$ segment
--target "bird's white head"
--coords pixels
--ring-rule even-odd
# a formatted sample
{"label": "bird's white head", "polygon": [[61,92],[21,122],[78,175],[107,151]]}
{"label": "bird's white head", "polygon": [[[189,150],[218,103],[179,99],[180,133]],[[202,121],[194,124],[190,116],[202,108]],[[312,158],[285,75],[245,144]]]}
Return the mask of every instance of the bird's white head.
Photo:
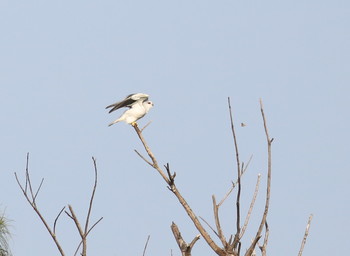
{"label": "bird's white head", "polygon": [[154,105],[152,101],[147,101],[143,103],[146,110],[147,113]]}

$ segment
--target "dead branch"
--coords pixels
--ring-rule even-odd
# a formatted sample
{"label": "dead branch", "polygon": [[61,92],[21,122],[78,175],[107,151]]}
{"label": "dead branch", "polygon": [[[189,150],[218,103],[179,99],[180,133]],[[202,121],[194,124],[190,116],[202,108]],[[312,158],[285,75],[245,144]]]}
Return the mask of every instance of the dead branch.
{"label": "dead branch", "polygon": [[198,235],[192,240],[190,244],[187,244],[182,237],[180,232],[177,226],[174,222],[172,222],[171,229],[181,252],[182,256],[191,256],[191,252],[195,243],[200,239],[200,235]]}
{"label": "dead branch", "polygon": [[93,156],[92,158],[94,166],[94,171],[95,175],[94,184],[91,197],[90,199],[88,211],[85,224],[84,233],[86,234],[88,230],[89,226],[89,222],[92,208],[94,198],[96,190],[97,184],[97,169],[96,160]]}
{"label": "dead branch", "polygon": [[[57,248],[62,256],[66,255],[65,254],[57,238],[55,233],[50,227],[41,213],[39,209],[36,204],[35,200],[38,194],[43,183],[43,178],[35,194],[33,193],[33,189],[30,177],[29,168],[29,153],[27,153],[26,167],[25,176],[25,183],[24,188],[20,182],[16,172],[15,173],[14,172],[17,183],[19,186],[23,194],[27,201],[31,206],[36,213],[47,230],[52,238]],[[28,187],[30,192],[28,195]]]}
{"label": "dead branch", "polygon": [[[154,155],[147,144],[146,143],[144,138],[140,129],[139,129],[137,124],[136,124],[133,126],[143,145],[146,151],[150,158],[151,158],[152,162],[151,166],[155,169],[156,169],[166,182],[168,184],[169,184],[169,180],[161,168],[160,168]],[[150,164],[150,162],[146,160],[147,159],[140,157],[149,164]]]}
{"label": "dead branch", "polygon": [[309,233],[309,230],[313,216],[313,215],[312,213],[309,217],[307,225],[305,231],[303,239],[301,245],[298,255],[298,256],[302,256],[302,255],[306,241],[307,237]]}
{"label": "dead branch", "polygon": [[97,167],[96,160],[93,156],[92,158],[94,167],[94,172],[95,176],[94,179],[94,183],[91,196],[90,199],[88,211],[86,218],[85,223],[84,229],[82,228],[78,219],[75,214],[71,205],[68,205],[70,213],[69,214],[66,210],[66,213],[74,222],[79,233],[80,234],[81,240],[76,250],[74,256],[78,252],[81,245],[82,245],[82,250],[81,254],[82,256],[86,256],[87,248],[87,237],[90,232],[103,218],[103,216],[90,227],[89,226],[89,222],[90,220],[93,203],[94,198],[97,186]]}
{"label": "dead branch", "polygon": [[158,171],[169,187],[170,190],[172,191],[179,201],[200,233],[208,244],[218,255],[223,256],[227,255],[224,250],[219,247],[212,239],[208,233],[204,228],[191,208],[181,194],[177,188],[174,181],[175,175],[171,175],[170,172],[169,165],[166,166],[168,174],[172,177],[167,177],[164,172],[161,168],[160,168],[154,155],[143,136],[141,131],[136,124],[134,128],[144,147],[152,162],[152,167]]}
{"label": "dead branch", "polygon": [[58,219],[64,210],[65,209],[65,205],[58,214],[54,221],[53,232],[55,235],[56,231],[56,226]]}
{"label": "dead branch", "polygon": [[244,224],[241,231],[239,239],[240,237],[240,240],[243,236],[245,232],[248,225],[253,208],[255,203],[259,188],[260,181],[261,175],[259,174],[257,179],[257,183],[256,184],[255,189],[251,203],[246,217],[245,220]]}
{"label": "dead branch", "polygon": [[218,235],[225,249],[227,249],[227,244],[226,239],[223,233],[220,222],[219,217],[219,207],[216,203],[216,200],[214,194],[212,197],[213,205],[214,217],[217,230]]}
{"label": "dead branch", "polygon": [[198,217],[214,232],[212,233],[216,233],[215,234],[219,239],[219,234],[217,232],[205,219],[200,216]]}
{"label": "dead branch", "polygon": [[241,231],[240,222],[240,205],[241,185],[241,174],[242,174],[241,170],[241,166],[239,156],[238,146],[234,125],[232,114],[232,110],[230,101],[230,97],[228,97],[228,101],[229,113],[230,117],[231,129],[233,137],[236,155],[237,170],[237,174],[238,178],[237,177],[238,189],[236,201],[236,233],[234,237],[235,237],[233,243],[233,248],[237,248],[237,246],[239,242],[239,235]]}
{"label": "dead branch", "polygon": [[153,121],[149,121],[141,130],[142,133],[143,131],[143,130],[149,126],[152,122]]}
{"label": "dead branch", "polygon": [[[234,188],[235,188],[238,183],[238,180],[235,181],[237,182],[232,182],[232,184],[229,190],[223,198],[218,205],[220,207],[232,192]],[[242,169],[241,176],[244,174],[248,167],[251,161],[253,156],[251,156],[248,161],[246,166],[243,165],[245,163],[242,163]]]}
{"label": "dead branch", "polygon": [[271,160],[271,146],[273,139],[270,139],[267,126],[266,118],[264,112],[262,100],[260,98],[260,106],[264,127],[267,143],[268,160],[268,164],[267,168],[268,170],[267,185],[266,196],[265,207],[261,222],[255,237],[251,245],[247,251],[246,250],[245,256],[251,256],[258,241],[260,239],[263,228],[266,222],[267,214],[268,214],[270,198],[271,182],[272,163]]}
{"label": "dead branch", "polygon": [[[259,174],[254,194],[242,228],[241,224],[241,208],[240,204],[241,190],[241,179],[242,175],[246,170],[252,158],[250,158],[246,166],[240,162],[238,143],[234,126],[230,98],[228,98],[228,103],[230,118],[231,129],[234,143],[237,169],[237,180],[224,197],[217,205],[215,197],[213,195],[213,206],[216,229],[215,231],[204,219],[202,219],[212,230],[216,234],[223,244],[223,248],[220,248],[212,239],[208,233],[204,228],[193,211],[190,207],[177,188],[175,184],[175,179],[176,173],[171,174],[169,164],[165,165],[167,176],[165,173],[159,166],[155,156],[146,142],[141,131],[136,124],[134,128],[146,151],[150,160],[147,159],[135,150],[138,155],[148,164],[154,168],[162,177],[167,184],[170,191],[172,191],[177,198],[204,239],[217,255],[222,256],[240,256],[241,244],[240,240],[243,236],[248,225],[249,221],[257,196],[260,180],[260,176]],[[255,248],[261,236],[264,225],[265,225],[266,229],[263,249],[265,249],[268,239],[268,227],[266,221],[269,207],[271,180],[271,146],[273,139],[270,139],[265,116],[263,108],[262,101],[260,101],[260,107],[263,120],[268,149],[268,172],[266,198],[264,211],[259,228],[250,246],[244,256],[252,256],[253,252],[255,253]],[[228,242],[227,242],[222,230],[219,217],[219,208],[231,193],[236,184],[238,188],[236,200],[236,229],[235,236],[231,235]],[[179,246],[185,244],[181,236],[175,236]]]}
{"label": "dead branch", "polygon": [[145,256],[146,251],[150,237],[150,235],[148,235],[147,240],[145,244],[145,246],[143,252],[143,256]]}
{"label": "dead branch", "polygon": [[259,242],[258,244],[262,254],[262,256],[266,256],[266,249],[268,241],[269,233],[269,228],[267,222],[265,222],[265,234],[264,241],[262,246],[259,245]]}
{"label": "dead branch", "polygon": [[[53,231],[48,224],[38,208],[36,203],[36,199],[38,195],[43,184],[44,179],[42,179],[35,193],[32,184],[30,177],[29,168],[29,152],[27,158],[25,174],[25,180],[24,187],[20,182],[16,172],[14,173],[17,182],[23,194],[27,201],[31,206],[36,213],[54,241],[57,248],[62,256],[66,255],[65,254],[56,236],[56,226],[58,220],[65,208],[64,206],[56,217],[53,226]],[[94,197],[97,185],[97,169],[96,162],[95,158],[91,158],[93,159],[95,174],[95,181],[92,194],[90,200],[89,206],[84,229],[81,226],[75,214],[71,205],[68,205],[70,211],[64,211],[74,222],[77,228],[79,233],[82,240],[77,249],[76,254],[79,249],[80,245],[83,244],[83,249],[81,255],[86,256],[86,240],[87,236],[94,227],[103,219],[102,217],[89,228],[89,222],[91,214],[93,202]]]}

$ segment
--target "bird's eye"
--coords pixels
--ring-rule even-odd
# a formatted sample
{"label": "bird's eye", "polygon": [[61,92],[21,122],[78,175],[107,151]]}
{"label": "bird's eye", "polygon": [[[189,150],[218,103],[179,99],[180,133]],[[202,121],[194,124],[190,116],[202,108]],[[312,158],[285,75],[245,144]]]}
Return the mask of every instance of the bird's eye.
{"label": "bird's eye", "polygon": [[151,104],[151,102],[148,102],[148,104]]}

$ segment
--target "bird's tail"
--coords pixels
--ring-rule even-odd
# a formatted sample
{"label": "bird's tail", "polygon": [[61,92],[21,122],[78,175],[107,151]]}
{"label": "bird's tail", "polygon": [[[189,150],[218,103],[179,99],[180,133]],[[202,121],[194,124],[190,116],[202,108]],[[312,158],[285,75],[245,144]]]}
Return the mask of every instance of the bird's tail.
{"label": "bird's tail", "polygon": [[118,119],[114,121],[107,126],[110,126],[120,121],[119,119]]}

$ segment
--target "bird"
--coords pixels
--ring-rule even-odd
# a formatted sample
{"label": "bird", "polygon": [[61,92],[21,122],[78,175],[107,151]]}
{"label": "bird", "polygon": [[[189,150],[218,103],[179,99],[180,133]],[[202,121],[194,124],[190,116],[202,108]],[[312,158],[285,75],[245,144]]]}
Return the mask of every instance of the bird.
{"label": "bird", "polygon": [[148,94],[140,93],[134,93],[136,94],[131,94],[127,96],[123,101],[117,102],[106,107],[106,109],[110,108],[109,113],[113,112],[114,111],[123,107],[128,107],[129,109],[124,112],[120,117],[108,125],[109,126],[121,121],[125,121],[127,124],[131,124],[133,126],[137,126],[137,125],[136,121],[145,116],[154,105],[153,102],[148,100],[149,96]]}

